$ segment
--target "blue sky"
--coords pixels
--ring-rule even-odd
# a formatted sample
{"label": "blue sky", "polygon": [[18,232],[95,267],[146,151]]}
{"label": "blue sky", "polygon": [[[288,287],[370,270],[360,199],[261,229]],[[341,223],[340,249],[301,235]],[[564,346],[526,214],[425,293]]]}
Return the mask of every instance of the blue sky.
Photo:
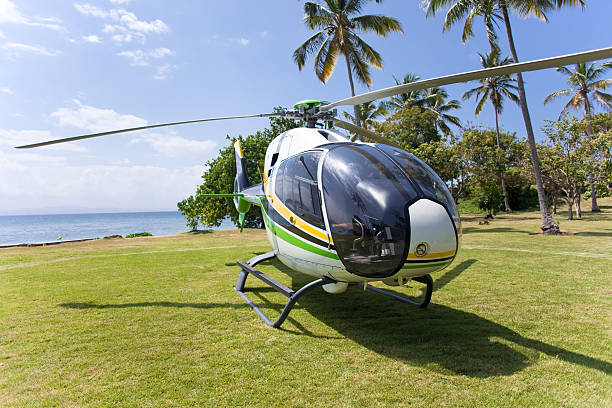
{"label": "blue sky", "polygon": [[[113,136],[25,151],[12,149],[17,144],[137,125],[224,115],[270,112],[274,106],[291,106],[300,99],[314,98],[332,101],[350,95],[345,67],[340,63],[327,84],[317,81],[310,60],[300,73],[290,55],[310,34],[302,22],[303,1],[238,1],[86,0],[80,1],[0,0],[0,213],[61,209],[158,210],[175,209],[175,203],[194,191],[206,161],[215,156],[219,148],[226,144],[225,135],[249,134],[268,125],[266,120],[259,119],[181,126],[168,129]],[[481,27],[475,28],[476,37],[463,46],[458,28],[441,35],[442,15],[427,20],[417,0],[386,0],[382,5],[370,4],[363,13],[381,13],[399,19],[406,34],[395,34],[383,39],[368,35],[363,37],[384,56],[384,70],[373,69],[373,89],[394,85],[392,75],[400,77],[409,71],[426,78],[480,68],[477,53],[489,50]],[[611,46],[609,18],[612,13],[612,1],[591,1],[584,11],[574,8],[549,13],[550,23],[512,18],[518,52],[522,61]],[[525,74],[528,99],[537,135],[545,120],[556,119],[563,102],[543,106],[544,96],[565,86],[564,78],[552,70]],[[465,122],[490,125],[494,124],[490,108],[475,118],[473,101],[466,101],[457,115]],[[503,128],[524,135],[519,108],[508,104],[502,117]],[[459,99],[469,84],[446,87],[452,98]],[[501,45],[507,50],[504,32],[500,31]],[[358,84],[357,92],[368,91]]]}

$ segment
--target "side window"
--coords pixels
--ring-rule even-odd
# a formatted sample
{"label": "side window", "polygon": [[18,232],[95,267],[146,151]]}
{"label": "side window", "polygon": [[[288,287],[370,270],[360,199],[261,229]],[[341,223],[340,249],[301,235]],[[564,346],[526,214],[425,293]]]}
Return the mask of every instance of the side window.
{"label": "side window", "polygon": [[318,189],[317,170],[318,164],[321,154],[320,152],[308,152],[293,157],[282,163],[279,169],[276,182],[276,193],[286,206],[294,213],[307,222],[324,229],[321,208],[321,203]]}

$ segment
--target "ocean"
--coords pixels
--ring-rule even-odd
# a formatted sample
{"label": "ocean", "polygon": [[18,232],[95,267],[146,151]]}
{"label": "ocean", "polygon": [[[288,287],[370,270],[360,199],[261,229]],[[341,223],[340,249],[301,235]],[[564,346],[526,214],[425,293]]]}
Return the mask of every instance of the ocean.
{"label": "ocean", "polygon": [[[60,236],[62,240],[71,240],[101,237],[117,234],[123,235],[141,232],[148,232],[156,236],[176,234],[188,231],[185,218],[180,212],[172,211],[164,212],[135,212],[113,213],[77,214],[27,215],[7,216],[0,216],[0,245],[47,242],[56,241]],[[220,227],[215,229],[231,229],[235,227],[231,221],[225,220]]]}

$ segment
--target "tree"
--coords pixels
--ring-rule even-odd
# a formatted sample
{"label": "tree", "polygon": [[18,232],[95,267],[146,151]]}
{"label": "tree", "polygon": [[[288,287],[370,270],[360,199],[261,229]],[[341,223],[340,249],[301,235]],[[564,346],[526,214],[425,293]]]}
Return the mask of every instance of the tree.
{"label": "tree", "polygon": [[[556,7],[580,5],[584,8],[585,4],[583,0],[422,0],[428,17],[435,15],[441,8],[450,5],[444,21],[443,31],[447,30],[455,23],[465,18],[462,40],[465,42],[473,35],[472,26],[475,17],[483,17],[489,40],[493,47],[497,47],[495,27],[499,19],[503,18],[510,50],[514,62],[518,63],[519,59],[516,50],[510,20],[510,10],[523,17],[534,16],[542,20],[547,21],[545,12]],[[542,222],[541,229],[546,234],[559,234],[558,226],[551,216],[548,208],[546,196],[543,185],[534,134],[527,104],[524,83],[521,72],[516,74],[520,104],[526,130],[540,207]]]}
{"label": "tree", "polygon": [[[205,170],[202,176],[203,182],[196,189],[196,193],[176,204],[180,211],[187,217],[189,227],[196,221],[205,226],[219,226],[224,219],[228,217],[239,227],[238,212],[237,214],[232,198],[203,198],[198,194],[225,193],[233,193],[233,186],[236,169],[233,143],[237,138],[226,137],[230,142],[227,146],[219,150],[219,155],[205,164]],[[271,140],[280,134],[299,125],[296,121],[271,117],[269,127],[245,138],[239,136],[247,167],[247,171],[252,184],[261,183],[266,150]],[[263,224],[259,208],[251,207],[245,218],[245,228],[261,228]]]}
{"label": "tree", "polygon": [[[474,88],[466,92],[463,96],[464,101],[474,96],[477,102],[475,113],[476,115],[480,114],[486,102],[490,101],[494,109],[497,140],[497,147],[501,149],[499,134],[499,116],[503,110],[503,100],[504,95],[514,102],[519,103],[519,98],[512,92],[518,88],[514,84],[516,81],[511,78],[509,74],[504,76],[487,78],[479,80],[480,86]],[[481,64],[483,68],[488,68],[510,64],[513,61],[507,57],[500,61],[499,50],[493,49],[485,56],[479,53]],[[503,168],[500,174],[502,194],[506,213],[512,211],[509,205],[504,178]]]}
{"label": "tree", "polygon": [[[448,114],[449,111],[460,108],[460,104],[458,100],[454,100],[446,101],[448,94],[443,88],[437,87],[434,87],[422,90],[415,90],[408,93],[399,94],[392,97],[385,104],[389,110],[394,111],[405,108],[418,107],[423,111],[431,111],[436,117],[436,128],[445,135],[449,136],[452,132],[447,123],[449,123],[461,128],[461,123],[458,117]],[[419,76],[409,73],[400,81],[393,75],[396,85],[411,83],[420,80]]]}
{"label": "tree", "polygon": [[[515,140],[515,135],[502,132],[497,132],[491,129],[468,128],[464,130],[461,140],[458,145],[458,150],[469,175],[473,189],[482,204],[482,208],[490,212],[498,209],[498,204],[502,203],[502,195],[500,191],[500,180],[499,175],[508,163],[509,159],[506,151],[512,150]],[[496,144],[499,139],[500,145]]]}
{"label": "tree", "polygon": [[[300,70],[304,67],[307,57],[314,54],[314,62],[315,72],[320,81],[324,83],[329,79],[334,69],[339,56],[344,56],[348,72],[351,95],[355,96],[353,77],[354,72],[358,81],[370,88],[372,81],[369,70],[370,64],[382,70],[383,60],[380,54],[369,45],[358,34],[372,32],[382,37],[386,37],[391,32],[403,32],[399,21],[393,18],[381,15],[358,15],[368,0],[324,0],[324,4],[313,2],[305,2],[304,7],[304,21],[308,28],[316,32],[294,51],[293,56],[295,62]],[[354,110],[355,125],[361,126],[358,109],[355,105]]]}
{"label": "tree", "polygon": [[[423,90],[414,90],[409,92],[396,95],[391,97],[390,100],[385,102],[388,109],[394,112],[401,109],[413,107],[415,106],[422,107],[422,98]],[[396,85],[400,85],[415,82],[420,80],[420,77],[411,73],[407,73],[400,82],[393,74],[393,76]]]}
{"label": "tree", "polygon": [[588,179],[588,170],[586,161],[590,151],[589,141],[581,137],[577,122],[574,118],[572,121],[562,120],[555,122],[549,122],[543,129],[547,137],[547,144],[540,147],[542,160],[543,177],[558,190],[562,192],[562,196],[568,207],[568,219],[572,221],[573,217],[572,205],[576,204],[576,218],[581,219],[580,196],[584,192]]}
{"label": "tree", "polygon": [[463,162],[458,154],[457,145],[452,138],[450,141],[442,141],[423,143],[416,148],[411,150],[411,153],[418,157],[430,166],[447,184],[456,203],[462,195],[465,183],[465,174]]}
{"label": "tree", "polygon": [[[601,103],[604,108],[612,109],[612,95],[608,93],[603,92],[608,85],[612,83],[612,79],[600,79],[603,74],[612,67],[612,62],[607,62],[598,66],[593,63],[581,63],[575,65],[574,72],[566,67],[558,67],[557,71],[567,76],[567,82],[572,87],[554,92],[546,97],[544,101],[545,104],[560,97],[568,96],[574,93],[559,115],[559,119],[571,109],[578,109],[582,107],[584,111],[584,117],[587,121],[587,133],[589,138],[593,138],[594,133],[590,123],[592,116],[592,104],[589,98],[589,93]],[[597,204],[596,194],[592,194],[592,212],[601,212]],[[595,176],[590,179],[591,191],[595,192]]]}
{"label": "tree", "polygon": [[[377,119],[384,117],[388,112],[386,105],[384,103],[380,103],[377,105],[373,102],[368,102],[358,105],[359,115],[361,121],[362,127],[368,130],[375,130],[379,123]],[[343,112],[345,118],[352,121],[355,121],[355,117],[346,112]]]}
{"label": "tree", "polygon": [[394,113],[378,126],[378,130],[382,135],[396,142],[406,150],[416,149],[423,143],[437,142],[441,140],[441,137],[437,130],[436,123],[437,118],[435,114],[429,111],[423,111],[417,107],[412,107],[399,110]]}
{"label": "tree", "polygon": [[436,117],[436,128],[445,135],[450,135],[452,132],[447,123],[447,122],[461,128],[462,126],[459,118],[448,113],[451,110],[460,108],[460,102],[457,100],[446,101],[448,94],[443,88],[437,87],[432,87],[425,91],[423,107],[424,110],[432,112]]}

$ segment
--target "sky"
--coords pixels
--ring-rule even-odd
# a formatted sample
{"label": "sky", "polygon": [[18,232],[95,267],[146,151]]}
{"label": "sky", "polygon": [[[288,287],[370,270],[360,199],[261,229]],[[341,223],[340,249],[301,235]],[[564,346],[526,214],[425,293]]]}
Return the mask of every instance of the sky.
{"label": "sky", "polygon": [[[14,145],[141,125],[218,116],[267,113],[277,106],[291,107],[297,101],[311,98],[332,101],[350,96],[346,67],[340,63],[325,85],[315,77],[312,59],[300,72],[292,59],[292,52],[311,34],[302,21],[303,0],[216,1],[110,0],[55,1],[37,0],[0,0],[0,214],[105,211],[140,211],[175,210],[177,202],[194,192],[207,161],[217,156],[218,150],[227,144],[226,136],[248,135],[269,125],[266,119],[249,119],[181,126],[111,136],[29,150],[15,150]],[[356,86],[357,93],[394,85],[393,75],[418,74],[422,79],[481,68],[477,52],[487,53],[488,45],[483,28],[477,24],[474,38],[462,45],[459,27],[442,34],[443,14],[427,19],[418,0],[386,0],[381,4],[369,3],[362,14],[382,14],[399,19],[405,34],[391,34],[385,39],[368,34],[362,37],[384,56],[383,70],[372,69],[373,87]],[[590,0],[586,9],[570,8],[548,13],[549,22],[512,17],[517,51],[523,61],[612,46],[609,24],[612,2],[608,0]],[[538,140],[545,121],[556,119],[565,102],[542,104],[547,94],[567,87],[563,76],[553,70],[525,74],[527,96]],[[465,124],[493,126],[493,111],[488,107],[476,118],[474,101],[464,101],[457,114]],[[525,133],[519,107],[507,104],[500,121],[504,129],[522,137]],[[452,99],[460,99],[470,83],[445,87]],[[499,31],[503,53],[508,54],[504,29]]]}

